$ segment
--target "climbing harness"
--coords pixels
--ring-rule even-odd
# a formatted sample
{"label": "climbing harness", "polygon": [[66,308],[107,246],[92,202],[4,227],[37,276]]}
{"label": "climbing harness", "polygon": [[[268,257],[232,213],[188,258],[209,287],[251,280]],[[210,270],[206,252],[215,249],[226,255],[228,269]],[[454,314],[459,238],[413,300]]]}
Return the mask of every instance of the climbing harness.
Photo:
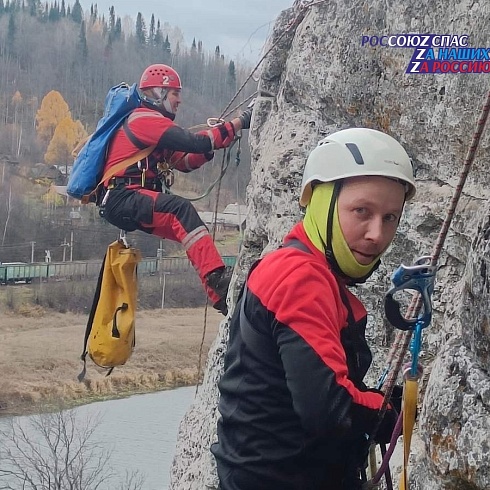
{"label": "climbing harness", "polygon": [[174,182],[174,177],[173,168],[170,163],[165,160],[161,162],[158,162],[156,166],[157,168],[157,174],[162,184],[165,189],[170,189]]}
{"label": "climbing harness", "polygon": [[[400,483],[400,490],[408,489],[407,466],[412,432],[414,427],[417,396],[417,381],[421,375],[421,370],[417,363],[421,340],[422,322],[417,328],[417,320],[413,329],[400,329],[397,333],[394,343],[389,353],[387,363],[389,367],[385,370],[380,379],[384,388],[385,395],[383,403],[379,412],[377,429],[387,408],[397,378],[402,367],[405,354],[409,347],[412,354],[412,364],[403,370],[405,382],[403,409],[398,421],[404,423],[404,466]],[[474,160],[481,137],[490,112],[490,91],[488,91],[485,102],[481,110],[472,139],[471,143],[465,158],[463,167],[446,215],[432,252],[428,266],[435,270],[466,180]],[[401,425],[397,422],[389,449],[383,458],[383,463],[373,479],[363,484],[363,489],[373,488],[377,486],[383,474],[388,468],[388,462],[401,430]],[[423,295],[417,292],[410,303],[405,316],[406,321],[413,323],[424,303]],[[422,317],[432,312],[426,308]],[[414,337],[411,343],[412,333],[414,333]],[[408,325],[404,321],[402,325]]]}

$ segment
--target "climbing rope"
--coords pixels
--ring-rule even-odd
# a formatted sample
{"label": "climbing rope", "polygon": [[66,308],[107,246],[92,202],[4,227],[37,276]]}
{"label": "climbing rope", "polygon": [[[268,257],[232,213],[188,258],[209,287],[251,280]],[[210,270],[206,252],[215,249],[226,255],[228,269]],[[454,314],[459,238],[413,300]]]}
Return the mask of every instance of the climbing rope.
{"label": "climbing rope", "polygon": [[287,33],[298,26],[304,18],[306,14],[306,11],[315,5],[327,2],[327,0],[319,0],[302,3],[299,8],[299,11],[296,17],[287,25],[285,29],[259,60],[248,76],[239,88],[236,93],[222,112],[220,118],[223,118],[227,111],[252,77],[259,67],[269,54],[280,42]]}
{"label": "climbing rope", "polygon": [[[286,28],[270,47],[259,60],[248,76],[236,92],[222,112],[220,116],[214,120],[208,120],[208,124],[222,121],[245,103],[254,98],[258,92],[255,92],[231,110],[229,110],[230,107],[241,93],[248,82],[253,76],[261,64],[267,57],[271,51],[275,48],[286,34],[294,28],[298,26],[305,16],[307,10],[316,5],[327,2],[327,0],[317,0],[313,1],[305,2],[299,7],[299,11],[296,17],[288,24]],[[214,214],[213,239],[214,242],[216,229],[217,211],[222,178],[228,167],[229,159],[229,151],[228,153],[227,165],[224,165],[225,155],[222,161],[220,175],[216,181],[210,186],[209,191],[204,194],[203,197],[208,195],[218,182],[218,186],[216,202]],[[204,317],[203,333],[202,337],[201,346],[199,351],[198,370],[198,382],[196,388],[196,395],[199,387],[199,380],[201,375],[202,355],[204,343],[204,339],[206,332],[207,320],[208,298],[206,298]],[[239,147],[237,154],[237,162],[240,158]],[[191,199],[196,200],[202,197]]]}
{"label": "climbing rope", "polygon": [[[286,28],[259,60],[248,76],[236,92],[224,109],[219,117],[213,120],[209,120],[207,125],[209,128],[209,123],[214,124],[222,121],[237,109],[257,95],[257,92],[255,92],[231,110],[228,110],[240,94],[248,82],[253,76],[263,61],[282,39],[293,27],[297,27],[304,17],[307,9],[315,5],[326,2],[328,0],[319,0],[315,1],[311,1],[300,6],[298,15],[290,22]],[[221,170],[218,178],[202,196],[189,200],[196,200],[207,196],[218,183],[217,195],[214,214],[214,222],[212,238],[214,242],[215,238],[217,219],[217,214],[222,178],[228,167],[230,155],[229,150],[226,166],[225,163],[225,155],[223,155],[221,166]],[[203,333],[199,352],[196,395],[198,391],[202,365],[202,356],[207,323],[208,298],[206,298],[204,317]],[[197,125],[190,129],[198,129]],[[240,157],[238,152],[237,156],[238,162]]]}
{"label": "climbing rope", "polygon": [[[207,329],[207,314],[208,310],[209,300],[208,296],[206,294],[206,300],[205,305],[203,327],[203,331],[199,350],[198,361],[198,367],[196,389],[196,393],[197,395],[200,384],[200,382],[202,367],[202,361],[205,337]],[[214,218],[212,236],[213,243],[215,240],[217,225],[217,217],[221,184],[221,178],[217,179],[218,185],[216,203],[215,201]],[[227,167],[228,167],[231,155],[231,144],[227,151],[224,152],[221,164],[220,176],[224,175]],[[232,143],[235,144],[236,140]]]}
{"label": "climbing rope", "polygon": [[[226,172],[229,166],[230,161],[231,157],[231,150],[235,145],[241,138],[241,136],[238,136],[223,153],[223,160],[221,165],[219,174],[216,178],[201,195],[192,198],[183,196],[187,200],[192,202],[200,200],[208,196],[217,184],[220,183]],[[166,193],[170,194],[174,194],[166,183],[166,182],[163,178],[162,183]],[[227,162],[223,166],[223,161]]]}
{"label": "climbing rope", "polygon": [[[490,91],[488,91],[486,99],[477,121],[471,144],[466,155],[458,183],[455,188],[448,210],[430,257],[430,267],[436,268],[459,200],[477,151],[490,111]],[[390,399],[406,353],[409,347],[413,330],[399,330],[388,356],[388,366],[392,365],[383,375],[385,397],[378,417],[378,423],[370,437],[372,439],[386,411]],[[405,318],[410,321],[416,318],[424,303],[419,291],[413,298],[407,311]],[[385,459],[389,460],[391,455],[389,450],[383,459],[383,463],[373,479],[366,484],[364,488],[372,488],[377,485],[386,469]],[[408,441],[408,447],[404,446],[404,465],[402,477],[400,484],[400,490],[407,488],[407,473],[406,468],[408,460],[410,441]],[[414,386],[410,383],[408,396],[412,399],[414,398]],[[403,426],[410,432],[410,438],[413,424],[410,428],[407,416],[407,427]],[[415,412],[409,416],[415,420]],[[413,363],[410,370],[413,371]],[[416,338],[417,343],[421,340]]]}
{"label": "climbing rope", "polygon": [[[259,60],[248,76],[235,93],[218,118],[208,118],[206,125],[196,125],[188,129],[193,130],[208,127],[214,127],[224,123],[226,118],[245,103],[253,99],[259,93],[256,91],[250,95],[232,109],[229,110],[230,107],[240,94],[259,67],[264,60],[290,30],[298,26],[306,14],[306,11],[315,5],[324,3],[328,0],[315,0],[317,1],[304,2],[299,8],[299,12],[295,18],[289,23],[281,34]],[[228,163],[225,167],[222,164],[220,175],[201,196],[194,198],[188,198],[189,201],[196,201],[208,196],[217,183],[221,181],[228,167]],[[170,189],[166,186],[166,191],[170,193]]]}

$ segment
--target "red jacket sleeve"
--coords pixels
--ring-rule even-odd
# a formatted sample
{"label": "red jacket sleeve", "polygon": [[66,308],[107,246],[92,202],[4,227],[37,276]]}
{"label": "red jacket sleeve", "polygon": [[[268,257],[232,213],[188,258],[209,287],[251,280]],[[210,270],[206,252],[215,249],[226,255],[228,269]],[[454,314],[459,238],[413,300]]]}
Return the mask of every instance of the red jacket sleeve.
{"label": "red jacket sleeve", "polygon": [[214,153],[212,152],[200,154],[181,152],[174,152],[170,160],[172,167],[182,172],[186,173],[197,169],[210,160],[214,157]]}

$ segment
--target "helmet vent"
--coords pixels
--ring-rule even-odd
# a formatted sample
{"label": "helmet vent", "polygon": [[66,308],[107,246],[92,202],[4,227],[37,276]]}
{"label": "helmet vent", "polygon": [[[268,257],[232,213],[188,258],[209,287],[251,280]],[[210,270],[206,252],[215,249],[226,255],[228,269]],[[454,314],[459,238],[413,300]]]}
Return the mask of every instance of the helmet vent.
{"label": "helmet vent", "polygon": [[353,156],[356,163],[356,164],[360,165],[364,165],[364,161],[357,145],[353,143],[346,143],[345,145],[349,151],[350,151]]}

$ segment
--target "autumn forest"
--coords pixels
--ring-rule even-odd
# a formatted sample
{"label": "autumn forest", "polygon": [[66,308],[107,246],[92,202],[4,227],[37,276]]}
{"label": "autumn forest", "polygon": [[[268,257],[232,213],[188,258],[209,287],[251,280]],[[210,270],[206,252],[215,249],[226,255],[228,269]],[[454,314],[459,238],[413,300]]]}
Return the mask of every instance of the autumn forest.
{"label": "autumn forest", "polygon": [[[239,65],[227,57],[219,46],[203,46],[200,40],[195,38],[187,45],[180,29],[152,15],[148,20],[139,13],[136,18],[120,17],[113,6],[106,12],[98,12],[96,4],[83,5],[77,0],[71,4],[65,1],[43,2],[39,0],[0,0],[0,262],[42,262],[48,249],[52,260],[62,260],[63,246],[70,239],[73,260],[100,258],[107,244],[117,236],[117,231],[98,217],[97,210],[93,205],[82,206],[62,194],[59,187],[64,185],[73,160],[71,153],[75,145],[93,130],[102,113],[104,99],[110,87],[124,81],[128,83],[137,82],[144,68],[153,63],[170,63],[181,75],[183,86],[183,102],[176,122],[185,127],[191,128],[221,114],[249,74],[251,67]],[[219,207],[243,199],[250,172],[249,154],[243,142],[240,165],[232,164],[223,181]],[[194,195],[200,195],[218,174],[221,161],[217,160],[196,172],[178,176],[177,190]],[[158,243],[154,238],[138,233],[136,240],[144,255],[154,256]],[[213,210],[217,196],[211,195],[195,205],[202,210]],[[245,99],[254,90],[253,79],[233,105]]]}

